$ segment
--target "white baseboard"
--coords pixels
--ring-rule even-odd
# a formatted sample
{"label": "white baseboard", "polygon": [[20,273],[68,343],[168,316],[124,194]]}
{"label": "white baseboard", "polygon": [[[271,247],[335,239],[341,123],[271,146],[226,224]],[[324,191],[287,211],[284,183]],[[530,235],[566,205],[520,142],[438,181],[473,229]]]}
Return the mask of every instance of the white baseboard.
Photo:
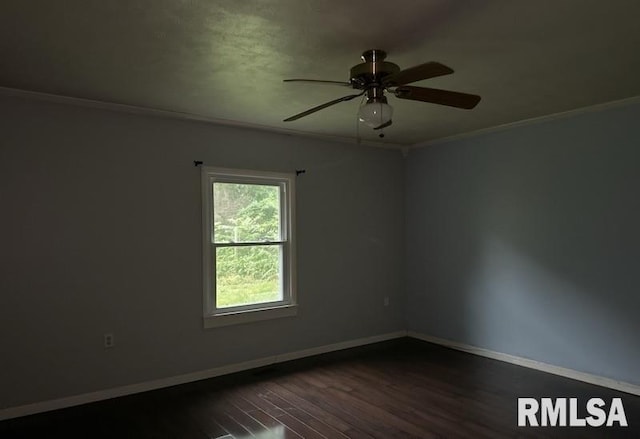
{"label": "white baseboard", "polygon": [[640,386],[633,384],[557,366],[525,358],[489,350],[470,345],[419,333],[412,331],[408,331],[407,336],[457,350],[493,359],[529,368],[596,385],[640,396]]}
{"label": "white baseboard", "polygon": [[267,357],[186,374],[109,389],[24,405],[10,408],[0,409],[0,421],[13,418],[35,414],[70,407],[158,389],[225,375],[233,373],[307,357],[380,342],[408,336],[406,331],[397,331],[395,332],[341,342]]}
{"label": "white baseboard", "polygon": [[188,383],[288,361],[380,342],[407,336],[461,351],[541,371],[640,396],[640,386],[549,364],[525,358],[493,351],[449,340],[439,338],[411,331],[397,331],[390,333],[357,339],[257,359],[186,374],[109,389],[14,407],[0,409],[0,421],[109,399]]}

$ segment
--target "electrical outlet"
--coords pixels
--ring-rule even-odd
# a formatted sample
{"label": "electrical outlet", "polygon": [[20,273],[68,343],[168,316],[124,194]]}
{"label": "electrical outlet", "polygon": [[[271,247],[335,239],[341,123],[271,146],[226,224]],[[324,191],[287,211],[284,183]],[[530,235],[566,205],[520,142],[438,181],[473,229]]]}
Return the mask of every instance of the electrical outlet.
{"label": "electrical outlet", "polygon": [[384,299],[383,303],[385,307],[389,306],[389,297],[384,297]]}
{"label": "electrical outlet", "polygon": [[104,348],[113,348],[115,344],[114,335],[110,333],[106,333],[108,334],[104,334]]}

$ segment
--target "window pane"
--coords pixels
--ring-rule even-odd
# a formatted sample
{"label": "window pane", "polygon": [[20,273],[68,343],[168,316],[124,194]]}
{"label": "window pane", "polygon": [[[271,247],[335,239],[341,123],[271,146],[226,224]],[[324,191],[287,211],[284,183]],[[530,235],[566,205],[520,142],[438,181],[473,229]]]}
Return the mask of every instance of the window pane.
{"label": "window pane", "polygon": [[278,301],[282,300],[281,263],[281,245],[266,245],[264,246],[226,247],[216,248],[216,307],[220,308]]}
{"label": "window pane", "polygon": [[280,186],[269,185],[230,183],[215,182],[214,187],[214,238],[216,243],[276,241],[280,240]]}

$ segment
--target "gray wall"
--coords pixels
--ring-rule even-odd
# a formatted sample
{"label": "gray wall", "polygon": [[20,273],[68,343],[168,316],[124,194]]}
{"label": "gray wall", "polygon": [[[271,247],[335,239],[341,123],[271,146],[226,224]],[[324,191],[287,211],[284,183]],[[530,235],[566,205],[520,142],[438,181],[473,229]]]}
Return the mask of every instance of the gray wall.
{"label": "gray wall", "polygon": [[[0,408],[9,407],[181,374],[301,349],[409,328],[415,331],[639,384],[640,354],[636,333],[640,333],[638,265],[640,238],[639,105],[632,105],[516,128],[412,151],[405,163],[398,152],[204,124],[2,97],[0,103],[0,358]],[[304,168],[308,171],[298,179],[298,282],[301,308],[298,317],[208,330],[202,328],[200,196],[199,171],[191,161],[200,159],[211,165],[282,171]],[[117,347],[103,350],[102,334],[113,331]],[[391,297],[391,307],[383,307],[383,296]]]}
{"label": "gray wall", "polygon": [[640,256],[640,104],[629,105],[523,126],[412,151],[407,160],[406,222],[407,244],[407,311],[410,330],[620,380],[640,385],[640,317],[640,281],[638,276]]}
{"label": "gray wall", "polygon": [[[0,408],[9,407],[181,374],[302,349],[404,329],[403,282],[403,254],[404,165],[400,152],[353,146],[185,121],[148,117],[6,97],[0,98],[0,243]],[[282,171],[305,168],[307,172],[297,180],[298,271],[299,313],[298,317],[206,330],[202,328],[200,175],[192,160],[202,160],[209,165]],[[117,347],[105,351],[102,338],[105,332],[114,332]],[[384,295],[392,298],[389,308],[383,306]]]}

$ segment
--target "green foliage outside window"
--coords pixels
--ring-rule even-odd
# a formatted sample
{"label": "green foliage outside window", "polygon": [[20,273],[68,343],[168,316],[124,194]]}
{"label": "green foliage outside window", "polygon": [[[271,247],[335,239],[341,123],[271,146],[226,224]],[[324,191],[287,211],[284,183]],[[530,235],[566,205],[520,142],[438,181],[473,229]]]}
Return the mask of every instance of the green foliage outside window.
{"label": "green foliage outside window", "polygon": [[[280,190],[278,186],[230,183],[214,183],[214,238],[217,243],[238,243],[274,241],[280,240]],[[216,286],[218,307],[233,306],[251,303],[259,303],[280,300],[280,247],[276,245],[237,246],[218,247],[216,251]]]}

